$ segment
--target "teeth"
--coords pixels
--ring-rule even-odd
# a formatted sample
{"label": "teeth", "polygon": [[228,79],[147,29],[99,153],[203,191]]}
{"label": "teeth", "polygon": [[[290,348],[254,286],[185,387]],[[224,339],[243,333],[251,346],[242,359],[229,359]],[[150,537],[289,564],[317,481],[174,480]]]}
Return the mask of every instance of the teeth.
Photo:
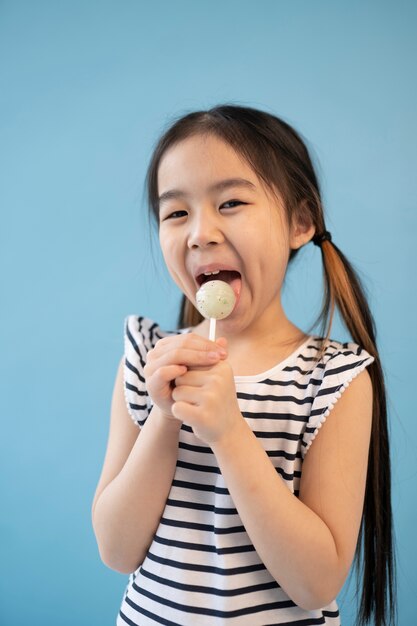
{"label": "teeth", "polygon": [[218,274],[221,271],[219,270],[215,270],[217,271],[209,272],[204,272],[204,276],[205,274],[206,276]]}

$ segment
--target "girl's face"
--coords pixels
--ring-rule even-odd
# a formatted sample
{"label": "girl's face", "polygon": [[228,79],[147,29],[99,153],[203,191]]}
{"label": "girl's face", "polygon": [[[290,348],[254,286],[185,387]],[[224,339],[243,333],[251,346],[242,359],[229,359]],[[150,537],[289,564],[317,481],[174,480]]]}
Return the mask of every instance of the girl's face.
{"label": "girl's face", "polygon": [[263,185],[253,170],[234,150],[231,146],[215,136],[196,135],[181,142],[167,150],[160,163],[158,174],[158,191],[160,200],[159,235],[162,252],[170,274],[183,293],[195,304],[195,294],[201,284],[203,271],[230,270],[217,276],[231,284],[237,297],[237,303],[230,316],[217,322],[219,334],[229,335],[260,328],[264,330],[271,329],[282,321],[283,313],[280,300],[280,292],[287,265],[290,248],[297,248],[311,238],[315,228],[302,232],[296,228],[290,230],[287,225],[283,206]]}

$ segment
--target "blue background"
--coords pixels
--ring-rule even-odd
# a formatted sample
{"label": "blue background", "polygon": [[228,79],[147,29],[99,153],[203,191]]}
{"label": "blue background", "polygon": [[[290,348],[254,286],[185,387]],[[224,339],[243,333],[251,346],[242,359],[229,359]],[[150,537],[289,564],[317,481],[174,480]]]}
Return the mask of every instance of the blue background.
{"label": "blue background", "polygon": [[[417,4],[403,1],[216,1],[11,1],[0,1],[0,121],[1,387],[0,624],[7,626],[113,626],[128,577],[106,568],[100,560],[91,524],[91,504],[103,461],[108,431],[110,402],[117,366],[123,350],[123,320],[128,313],[139,313],[155,318],[163,327],[173,328],[180,296],[161,265],[156,242],[151,246],[142,183],[153,145],[173,116],[226,101],[266,109],[291,122],[307,138],[318,165],[329,229],[336,243],[359,270],[366,286],[377,325],[380,351],[385,368],[389,398],[393,468],[393,502],[397,528],[400,626],[414,624],[417,582],[415,413],[412,402],[416,343],[416,108]],[[322,285],[320,251],[313,245],[306,246],[287,278],[283,301],[294,322],[307,328],[319,312]],[[339,598],[344,626],[354,626],[353,584]],[[345,331],[336,324],[332,336],[343,340]]]}

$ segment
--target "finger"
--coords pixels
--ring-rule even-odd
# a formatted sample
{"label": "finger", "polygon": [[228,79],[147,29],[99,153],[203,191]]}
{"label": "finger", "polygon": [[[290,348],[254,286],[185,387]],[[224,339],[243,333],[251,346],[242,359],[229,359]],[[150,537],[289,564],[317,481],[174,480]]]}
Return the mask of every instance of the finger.
{"label": "finger", "polygon": [[224,347],[215,342],[194,333],[187,333],[185,334],[179,334],[162,338],[157,341],[153,350],[160,351],[160,350],[165,351],[177,347],[181,347],[209,352],[224,349]]}
{"label": "finger", "polygon": [[206,367],[202,368],[194,369],[191,370],[187,369],[187,371],[176,377],[175,382],[177,386],[185,386],[199,387],[203,386],[205,381],[207,377],[205,373],[211,370],[211,367]]}
{"label": "finger", "polygon": [[187,423],[191,423],[197,419],[199,414],[200,409],[197,406],[181,401],[173,403],[171,408],[172,414],[179,420],[184,421]]}
{"label": "finger", "polygon": [[218,337],[215,342],[216,344],[222,348],[227,351],[228,345],[227,339],[224,337]]}
{"label": "finger", "polygon": [[172,394],[172,399],[176,402],[182,402],[199,406],[198,405],[201,403],[202,398],[201,387],[196,387],[188,386],[182,385],[184,386],[177,386],[173,389]]}
{"label": "finger", "polygon": [[221,358],[221,357],[218,351],[211,351],[192,349],[183,348],[179,347],[165,351],[159,355],[155,355],[150,359],[148,361],[148,365],[154,370],[170,365],[183,365],[188,367],[197,366],[206,366],[218,362]]}
{"label": "finger", "polygon": [[167,366],[159,368],[152,374],[156,383],[165,384],[174,380],[178,377],[184,374],[187,370],[186,366],[179,365],[167,365]]}

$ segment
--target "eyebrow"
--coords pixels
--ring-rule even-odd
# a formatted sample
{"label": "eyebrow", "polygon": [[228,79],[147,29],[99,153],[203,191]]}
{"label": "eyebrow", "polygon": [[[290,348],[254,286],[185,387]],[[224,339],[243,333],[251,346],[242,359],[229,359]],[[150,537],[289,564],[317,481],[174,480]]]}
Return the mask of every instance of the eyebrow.
{"label": "eyebrow", "polygon": [[[208,188],[209,192],[223,191],[231,187],[241,187],[246,188],[252,190],[256,190],[255,184],[245,179],[241,178],[231,178],[227,179],[221,180],[215,183]],[[186,198],[189,194],[179,189],[171,189],[161,194],[158,199],[159,205],[164,202],[170,200],[175,199]]]}

